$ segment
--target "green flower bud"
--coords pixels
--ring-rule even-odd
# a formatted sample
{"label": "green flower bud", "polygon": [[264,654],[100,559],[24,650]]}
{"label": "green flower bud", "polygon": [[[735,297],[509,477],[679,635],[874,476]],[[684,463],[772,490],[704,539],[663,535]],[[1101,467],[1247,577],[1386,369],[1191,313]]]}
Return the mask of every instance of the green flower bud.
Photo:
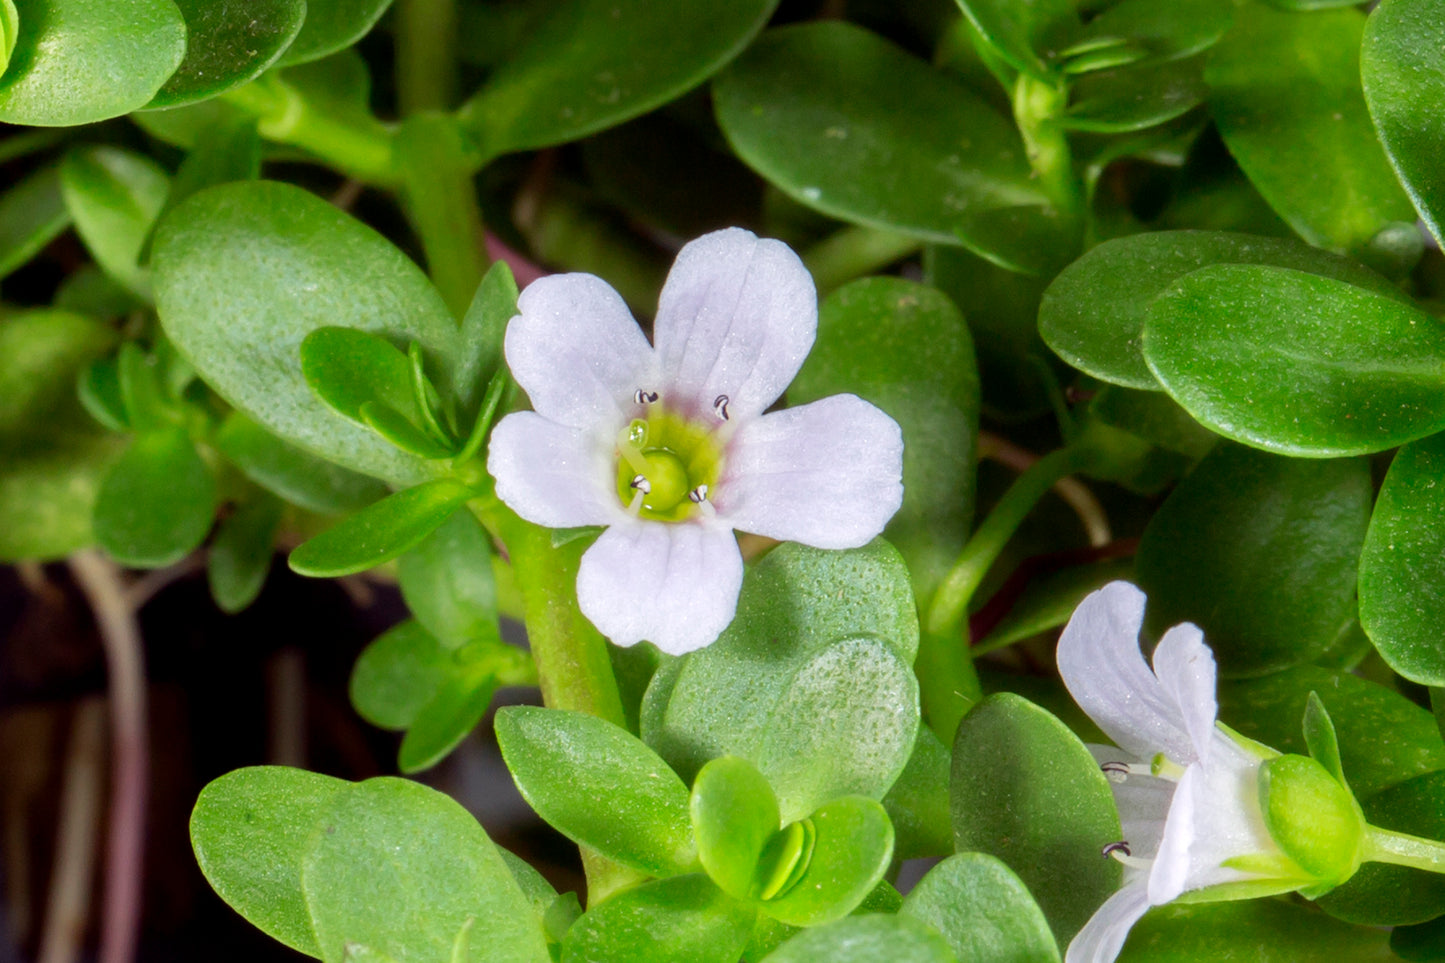
{"label": "green flower bud", "polygon": [[1305,871],[1322,883],[1334,886],[1346,881],[1360,865],[1366,824],[1360,808],[1351,793],[1318,762],[1306,756],[1290,754],[1262,762],[1259,772],[1259,788],[1261,805],[1270,834],[1283,851]]}

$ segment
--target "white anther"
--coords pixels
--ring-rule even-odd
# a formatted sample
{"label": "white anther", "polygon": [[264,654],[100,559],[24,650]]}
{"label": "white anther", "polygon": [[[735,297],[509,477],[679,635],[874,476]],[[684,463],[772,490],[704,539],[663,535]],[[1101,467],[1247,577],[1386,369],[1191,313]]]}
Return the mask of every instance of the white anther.
{"label": "white anther", "polygon": [[634,400],[636,404],[641,405],[654,403],[659,399],[659,394],[654,391],[649,391],[639,388],[634,392]]}
{"label": "white anther", "polygon": [[1108,858],[1117,854],[1127,857],[1132,856],[1130,847],[1127,841],[1116,841],[1108,844],[1103,847],[1100,854]]}
{"label": "white anther", "polygon": [[708,492],[708,486],[705,484],[700,484],[694,489],[688,492],[688,498],[695,504],[701,504],[707,500]]}
{"label": "white anther", "polygon": [[644,494],[651,494],[651,486],[649,480],[643,475],[639,473],[634,476],[629,483],[630,487]]}
{"label": "white anther", "polygon": [[720,420],[727,421],[729,418],[728,407],[730,400],[726,394],[720,394],[714,399],[713,408],[715,414]]}

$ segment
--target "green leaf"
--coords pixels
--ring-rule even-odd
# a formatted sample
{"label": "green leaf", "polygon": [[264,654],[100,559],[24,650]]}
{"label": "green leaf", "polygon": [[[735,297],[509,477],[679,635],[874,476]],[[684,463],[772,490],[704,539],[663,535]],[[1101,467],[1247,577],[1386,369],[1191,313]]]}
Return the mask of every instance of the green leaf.
{"label": "green leaf", "polygon": [[1401,301],[1324,277],[1274,267],[1216,264],[1180,278],[1147,308],[1143,353],[1152,371],[1171,396],[1201,422],[1224,436],[1282,454],[1319,458],[1384,450],[1445,429],[1445,335],[1436,319]]}
{"label": "green leaf", "polygon": [[279,58],[296,37],[308,15],[307,0],[248,0],[243,4],[233,4],[211,0],[174,0],[185,20],[186,32],[186,57],[147,106],[151,108],[175,107],[207,99],[254,79]]}
{"label": "green leaf", "polygon": [[100,546],[120,563],[136,567],[163,567],[181,559],[201,543],[211,528],[218,496],[214,476],[183,429],[156,429],[139,434],[104,479],[96,498],[93,522],[95,536]]}
{"label": "green leaf", "polygon": [[281,522],[284,506],[279,500],[263,492],[222,520],[210,548],[207,571],[210,588],[218,607],[226,613],[234,614],[248,607],[261,590],[271,567],[275,538]]}
{"label": "green leaf", "polygon": [[457,512],[418,545],[398,559],[398,582],[404,598],[416,619],[446,647],[457,648],[478,640],[499,640],[496,589],[492,568],[492,553],[488,536],[471,512]]}
{"label": "green leaf", "polygon": [[585,713],[529,707],[508,707],[497,712],[495,730],[503,756],[523,796],[544,819],[568,837],[617,862],[660,877],[686,873],[696,865],[697,854],[689,818],[689,795],[686,786],[658,755],[622,728]]}
{"label": "green leaf", "polygon": [[1080,224],[1077,219],[1064,217],[1056,207],[1046,203],[1029,203],[997,207],[975,206],[960,212],[956,229],[957,239],[973,253],[1006,270],[1031,275],[1047,277],[1053,275],[1077,255],[1081,247]]}
{"label": "green leaf", "polygon": [[410,774],[430,768],[438,763],[475,729],[486,711],[499,684],[492,662],[485,658],[462,663],[455,652],[446,664],[447,671],[431,699],[421,706],[408,728],[398,753],[398,767],[403,773]]}
{"label": "green leaf", "polygon": [[61,164],[61,185],[65,201],[82,239],[103,270],[135,294],[149,300],[151,288],[147,270],[140,266],[139,256],[169,191],[169,178],[163,169],[143,155],[110,146],[95,146],[72,151]]}
{"label": "green leaf", "polygon": [[1106,38],[1127,38],[1146,47],[1152,58],[1182,58],[1202,51],[1216,43],[1228,29],[1232,21],[1232,5],[1214,0],[1176,0],[1166,5],[1150,0],[1122,0],[1111,5],[1090,20],[1083,33],[1086,38],[1100,41]]}
{"label": "green leaf", "polygon": [[1038,315],[1039,330],[1047,344],[1069,364],[1101,380],[1133,388],[1157,391],[1160,386],[1142,356],[1142,333],[1149,305],[1176,280],[1211,264],[1263,264],[1319,275],[1399,298],[1399,293],[1388,280],[1350,260],[1295,241],[1224,232],[1200,231],[1170,231],[1139,234],[1105,241],[1066,268],[1045,291]]}
{"label": "green leaf", "polygon": [[301,883],[322,960],[337,963],[345,958],[347,943],[359,943],[395,959],[459,963],[546,963],[550,960],[541,925],[492,842],[472,815],[443,793],[404,779],[378,778],[351,786],[336,794],[320,817],[323,829],[306,853],[301,868]]}
{"label": "green leaf", "polygon": [[1445,643],[1439,631],[1441,613],[1445,613],[1445,600],[1440,579],[1445,572],[1445,492],[1436,492],[1445,464],[1445,435],[1437,435],[1407,445],[1396,454],[1379,493],[1360,558],[1359,587],[1360,620],[1376,649],[1393,670],[1414,681],[1431,686],[1445,685]]}
{"label": "green leaf", "polygon": [[[260,177],[262,147],[256,117],[237,113],[227,113],[198,131],[194,145],[178,169],[156,223],[191,195],[208,187],[239,180],[254,180]],[[141,261],[148,261],[154,236],[152,231],[142,252]]]}
{"label": "green leaf", "polygon": [[880,407],[901,425],[904,441],[904,503],[883,533],[908,561],[917,596],[926,600],[961,550],[971,526],[979,386],[971,340],[963,316],[945,294],[927,286],[897,278],[859,279],[828,296],[820,307],[818,337],[806,362],[788,392],[793,405],[848,391]]}
{"label": "green leaf", "polygon": [[1004,693],[986,697],[963,718],[954,743],[951,795],[954,834],[958,851],[978,851],[1000,858],[1024,882],[1043,911],[1060,946],[1065,945],[1120,884],[1120,868],[1115,861],[1099,858],[1102,847],[1123,837],[1109,784],[1089,751],[1056,717],[1021,697]]}
{"label": "green leaf", "polygon": [[9,186],[0,198],[0,279],[26,264],[69,226],[71,217],[62,196],[59,167],[47,165]]}
{"label": "green leaf", "polygon": [[392,0],[307,0],[303,25],[299,34],[281,58],[281,66],[290,66],[317,60],[349,47],[367,34],[391,4]]}
{"label": "green leaf", "polygon": [[93,362],[81,371],[77,381],[77,396],[82,406],[100,425],[112,431],[121,432],[129,430],[128,418],[120,389],[117,358],[101,358]]}
{"label": "green leaf", "polygon": [[1252,680],[1221,681],[1218,694],[1221,719],[1240,733],[1283,752],[1307,752],[1300,724],[1311,690],[1317,694],[1337,728],[1343,771],[1356,795],[1362,800],[1419,774],[1445,768],[1445,745],[1431,713],[1394,691],[1345,672],[1338,672],[1307,666],[1298,667]]}
{"label": "green leaf", "polygon": [[649,882],[609,898],[583,915],[568,931],[563,946],[561,963],[736,963],[749,939],[755,915],[751,909],[720,892],[704,875],[691,875]]}
{"label": "green leaf", "polygon": [[1314,963],[1325,959],[1385,963],[1392,959],[1386,946],[1387,932],[1349,926],[1329,919],[1306,905],[1278,900],[1241,900],[1233,902],[1205,904],[1175,903],[1154,909],[1134,926],[1119,961],[1123,963],[1217,963],[1229,960],[1248,960],[1252,963]]}
{"label": "green leaf", "polygon": [[1253,3],[1238,8],[1233,28],[1213,49],[1206,73],[1214,119],[1231,153],[1274,210],[1309,243],[1343,252],[1361,249],[1389,222],[1415,220],[1415,214],[1375,135],[1362,93],[1360,50],[1366,18],[1358,9],[1341,9],[1300,16]]}
{"label": "green leaf", "polygon": [[1047,921],[1023,882],[1002,862],[986,853],[961,853],[948,857],[929,871],[906,897],[900,913],[926,922],[949,941],[958,960],[976,960],[991,963],[1040,963],[1059,960],[1059,953]]}
{"label": "green leaf", "polygon": [[1445,958],[1445,915],[1426,923],[1409,926],[1396,926],[1390,933],[1389,948],[1398,958],[1416,963],[1437,963]]}
{"label": "green leaf", "polygon": [[835,21],[786,27],[768,32],[713,84],[718,121],[740,158],[799,203],[846,221],[915,236],[935,243],[958,245],[956,229],[967,211],[1044,203],[1034,184],[1014,125],[956,79],[858,27]]}
{"label": "green leaf", "polygon": [[1317,693],[1311,692],[1308,697],[1302,725],[1303,737],[1310,756],[1317,761],[1342,785],[1346,785],[1337,734],[1327,710]]}
{"label": "green leaf", "polygon": [[453,381],[463,426],[479,412],[490,379],[504,367],[503,342],[506,326],[517,311],[517,284],[506,262],[498,259],[483,278],[461,323],[460,350],[455,357]]}
{"label": "green leaf", "polygon": [[1432,106],[1445,101],[1445,17],[1433,0],[1388,0],[1374,9],[1367,22],[1360,57],[1365,98],[1380,139],[1395,170],[1423,220],[1438,241],[1445,237],[1445,171],[1437,161],[1445,144],[1445,118]]}
{"label": "green leaf", "polygon": [[1369,465],[1363,458],[1311,461],[1281,457],[1230,444],[1220,444],[1181,482],[1145,528],[1136,560],[1137,581],[1149,598],[1147,625],[1155,638],[1170,626],[1186,621],[1201,626],[1218,662],[1224,676],[1260,675],[1310,661],[1325,651],[1355,614],[1356,567],[1369,519],[1371,492]]}
{"label": "green leaf", "polygon": [[917,727],[916,683],[908,667],[917,647],[917,618],[902,560],[887,543],[878,540],[862,549],[832,553],[789,543],[775,549],[746,573],[736,618],[719,641],[663,668],[652,680],[640,714],[643,737],[685,778],[690,778],[709,760],[726,754],[745,758],[762,772],[777,793],[784,821],[797,820],[828,800],[849,792],[881,799],[907,763]]}
{"label": "green leaf", "polygon": [[1068,130],[1108,134],[1129,133],[1161,125],[1181,116],[1204,102],[1209,92],[1203,80],[1204,57],[1195,57],[1131,65],[1087,74],[1071,84],[1069,106],[1059,119],[1059,126]]}
{"label": "green leaf", "polygon": [[239,412],[232,412],[225,420],[213,439],[214,446],[252,481],[295,505],[321,514],[340,514],[358,511],[385,496],[388,490],[382,483],[316,457],[283,441]]}
{"label": "green leaf", "polygon": [[764,958],[767,963],[871,963],[886,960],[890,963],[955,963],[956,959],[946,942],[928,926],[909,917],[871,914],[847,918],[825,926],[804,930]]}
{"label": "green leaf", "polygon": [[902,860],[945,856],[954,849],[950,824],[949,791],[950,752],[928,726],[920,726],[908,763],[882,801],[895,831],[897,856]]}
{"label": "green leaf", "polygon": [[453,654],[416,621],[407,619],[371,641],[354,663],[349,685],[350,698],[358,714],[373,725],[386,729],[405,730],[411,726],[421,711],[435,696],[450,671]]}
{"label": "green leaf", "polygon": [[573,141],[642,114],[696,87],[740,52],[770,18],[778,0],[693,0],[680,20],[673,5],[657,0],[619,5],[609,0],[553,0],[535,5],[529,23],[480,91],[465,104],[459,115],[490,156]]}
{"label": "green leaf", "polygon": [[175,423],[172,405],[161,384],[158,357],[142,349],[136,342],[131,341],[121,344],[116,361],[117,385],[127,425],[142,432],[169,427]]}
{"label": "green leaf", "polygon": [[346,781],[297,769],[269,766],[238,769],[210,782],[201,792],[190,820],[190,837],[202,874],[225,902],[268,935],[303,954],[321,957],[302,891],[302,862],[315,840],[323,833],[323,819],[330,802],[350,787]]}
{"label": "green leaf", "polygon": [[711,761],[699,771],[692,787],[689,808],[700,863],[717,886],[729,895],[739,899],[752,898],[760,858],[767,843],[780,830],[781,818],[776,797],[766,779],[747,760],[726,756]]}
{"label": "green leaf", "polygon": [[761,911],[786,924],[802,927],[822,925],[844,917],[858,907],[882,880],[893,854],[893,831],[884,808],[876,801],[858,796],[845,796],[828,802],[804,819],[805,833],[812,835],[810,848],[800,853],[799,865],[792,866],[783,889],[760,904]]}
{"label": "green leaf", "polygon": [[[451,458],[456,452],[453,447],[438,440],[435,435],[419,427],[406,415],[387,405],[373,401],[365,401],[360,408],[360,421],[397,448],[426,460],[443,460]],[[418,410],[416,405],[411,405],[412,410]]]}
{"label": "green leaf", "polygon": [[384,238],[315,196],[289,185],[260,182],[227,184],[198,193],[166,217],[157,231],[152,259],[160,318],[170,339],[220,395],[281,438],[346,467],[398,484],[420,482],[431,470],[421,460],[400,451],[364,427],[335,414],[309,390],[301,373],[300,346],[312,331],[344,321],[346,326],[400,343],[420,342],[434,363],[456,351],[457,327],[441,299],[419,269]]}
{"label": "green leaf", "polygon": [[14,6],[19,15],[19,29],[7,67],[0,76],[0,122],[40,126],[76,126],[122,115],[147,104],[182,62],[186,51],[186,25],[173,0],[20,0]]}
{"label": "green leaf", "polygon": [[[1319,900],[1320,907],[1331,915],[1352,923],[1375,926],[1418,924],[1445,914],[1445,879],[1438,874],[1396,865],[1369,862],[1362,866],[1352,878]],[[1435,772],[1419,776],[1361,801],[1366,819],[1372,826],[1433,840],[1445,838],[1445,773]]]}
{"label": "green leaf", "polygon": [[1067,0],[1024,0],[1020,2],[1005,0],[957,0],[958,4],[990,48],[1015,69],[1043,80],[1052,79],[1053,64],[1058,52],[1080,32],[1080,24],[1072,3]]}
{"label": "green leaf", "polygon": [[413,548],[441,525],[474,494],[470,488],[452,479],[442,478],[395,493],[371,505],[304,543],[292,552],[289,559],[290,567],[300,574],[315,577],[335,577],[367,570],[399,556]]}
{"label": "green leaf", "polygon": [[411,362],[406,354],[383,338],[358,330],[342,327],[324,327],[313,331],[303,340],[300,350],[301,370],[310,389],[334,411],[358,423],[365,423],[363,408],[368,403],[386,406],[397,412],[418,414],[413,391]]}

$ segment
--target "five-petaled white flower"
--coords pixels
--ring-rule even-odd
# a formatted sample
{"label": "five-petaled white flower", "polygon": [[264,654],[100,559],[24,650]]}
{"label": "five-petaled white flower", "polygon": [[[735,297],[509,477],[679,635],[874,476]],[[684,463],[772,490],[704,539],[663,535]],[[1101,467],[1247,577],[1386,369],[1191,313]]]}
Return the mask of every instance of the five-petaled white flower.
{"label": "five-petaled white flower", "polygon": [[582,557],[577,586],[580,608],[605,636],[623,646],[646,640],[675,655],[708,645],[725,629],[734,615],[744,569],[734,529],[829,549],[857,548],[878,535],[902,502],[902,440],[899,426],[878,408],[850,394],[764,415],[798,372],[816,337],[817,303],[812,278],[787,245],[734,228],[705,235],[682,248],[661,293],[651,345],[616,292],[602,280],[587,274],[554,275],[534,281],[522,294],[505,336],[506,361],[535,409],[504,417],[492,434],[488,464],[499,498],[526,520],[548,527],[609,526]]}
{"label": "five-petaled white flower", "polygon": [[1138,647],[1145,606],[1145,594],[1127,582],[1114,582],[1091,594],[1079,605],[1060,638],[1057,655],[1060,673],[1074,700],[1121,749],[1092,747],[1112,785],[1125,839],[1104,848],[1124,864],[1124,884],[1094,914],[1069,945],[1065,963],[1109,963],[1119,954],[1130,929],[1148,909],[1192,892],[1195,899],[1226,899],[1288,892],[1318,882],[1282,850],[1272,837],[1260,802],[1260,765],[1280,754],[1226,730],[1216,723],[1215,662],[1199,628],[1186,622],[1165,632],[1153,654],[1152,672]]}

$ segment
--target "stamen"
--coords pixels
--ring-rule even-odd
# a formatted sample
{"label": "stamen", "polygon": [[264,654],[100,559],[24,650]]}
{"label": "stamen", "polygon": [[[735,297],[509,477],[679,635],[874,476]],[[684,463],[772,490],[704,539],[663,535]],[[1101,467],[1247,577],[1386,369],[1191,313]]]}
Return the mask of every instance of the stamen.
{"label": "stamen", "polygon": [[706,484],[701,484],[689,492],[687,498],[695,504],[700,504],[707,501],[708,487]]}
{"label": "stamen", "polygon": [[654,391],[650,392],[638,387],[634,394],[634,400],[636,404],[640,405],[656,403],[660,395]]}
{"label": "stamen", "polygon": [[646,493],[639,488],[632,497],[627,509],[629,515],[635,519],[639,517],[643,504]]}
{"label": "stamen", "polygon": [[634,476],[630,482],[630,487],[644,494],[650,494],[652,489],[651,483],[644,475],[639,473]]}
{"label": "stamen", "polygon": [[1121,783],[1125,781],[1131,770],[1129,764],[1121,762],[1112,761],[1101,764],[1100,768],[1110,782]]}
{"label": "stamen", "polygon": [[1128,842],[1121,840],[1107,844],[1102,848],[1101,853],[1104,857],[1109,857],[1113,856],[1117,853],[1127,857],[1132,855]]}
{"label": "stamen", "polygon": [[715,415],[721,420],[726,422],[729,418],[728,407],[730,400],[726,394],[720,394],[714,399],[713,408]]}
{"label": "stamen", "polygon": [[649,468],[643,456],[642,446],[646,444],[648,433],[647,422],[641,419],[635,419],[619,432],[616,444],[619,455],[635,473],[641,474]]}

